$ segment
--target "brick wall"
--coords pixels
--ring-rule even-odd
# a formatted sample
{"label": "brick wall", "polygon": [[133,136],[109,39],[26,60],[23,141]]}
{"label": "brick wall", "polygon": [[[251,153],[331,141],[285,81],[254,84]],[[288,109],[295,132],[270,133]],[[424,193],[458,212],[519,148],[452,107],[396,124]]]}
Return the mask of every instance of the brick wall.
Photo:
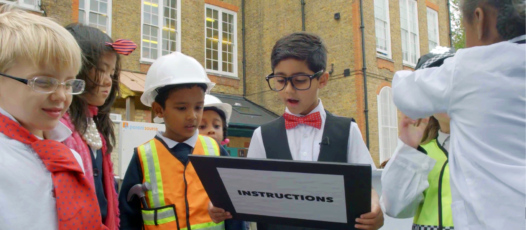
{"label": "brick wall", "polygon": [[[365,140],[365,129],[363,76],[360,72],[362,65],[359,0],[340,0],[322,1],[306,0],[305,10],[306,18],[306,31],[320,34],[325,41],[329,52],[327,72],[334,65],[334,71],[326,88],[320,90],[319,95],[327,109],[337,115],[355,117]],[[264,77],[271,72],[270,63],[270,52],[275,42],[284,35],[302,30],[300,0],[260,0],[246,2],[246,58],[247,94],[248,98],[278,114],[283,114],[284,106],[275,92],[270,91]],[[381,87],[389,86],[395,71],[409,68],[402,65],[402,54],[399,0],[389,0],[392,60],[379,59],[376,55],[374,8],[374,0],[364,0],[363,10],[364,14],[366,60],[367,64],[367,92],[369,115],[370,152],[378,165],[378,130],[377,93]],[[222,93],[241,95],[243,91],[242,19],[241,0],[181,0],[181,51],[195,58],[203,64],[205,59],[205,37],[204,16],[205,2],[216,6],[239,10],[237,14],[237,30],[238,78],[232,78],[210,75],[211,79],[218,84],[213,91]],[[141,1],[113,0],[112,23],[112,39],[124,38],[131,39],[140,46],[132,55],[122,58],[123,70],[147,72],[149,65],[145,63],[140,63],[141,27]],[[427,6],[438,10],[439,18],[440,44],[446,47],[449,43],[449,34],[447,0],[418,0],[418,11],[420,50],[421,55],[428,53],[427,16]],[[42,0],[46,13],[63,25],[73,22],[78,16],[78,0]],[[137,108],[136,121],[148,121],[152,117],[147,109]],[[342,77],[343,69],[351,69],[351,77]],[[115,112],[125,114],[123,106],[116,106]],[[334,13],[340,13],[340,20],[334,20]]]}
{"label": "brick wall", "polygon": [[[324,39],[328,50],[328,71],[334,63],[334,72],[327,86],[319,92],[325,108],[337,115],[354,117],[359,125],[365,141],[365,127],[363,81],[363,75],[356,71],[361,71],[362,65],[359,1],[334,0],[330,1],[307,1],[305,6],[306,22],[306,31],[318,34]],[[264,77],[271,72],[270,63],[270,53],[275,42],[284,35],[294,32],[301,31],[301,6],[300,1],[279,1],[263,0],[247,3],[247,49],[247,93],[249,98],[278,114],[282,114],[284,110],[283,104],[274,92],[268,90]],[[402,62],[402,51],[400,17],[400,8],[398,0],[389,0],[391,44],[392,59],[388,60],[377,58],[376,53],[375,33],[374,0],[365,0],[363,5],[365,34],[365,42],[367,69],[367,87],[370,151],[375,163],[379,166],[379,145],[378,122],[377,91],[383,87],[389,87],[395,71],[404,69]],[[420,48],[420,55],[428,53],[427,16],[427,8],[430,3],[439,7],[439,18],[440,44],[446,47],[449,43],[447,1],[441,0],[418,0],[418,12]],[[340,76],[347,67],[352,73],[350,77]],[[334,20],[334,13],[340,13],[341,20]]]}

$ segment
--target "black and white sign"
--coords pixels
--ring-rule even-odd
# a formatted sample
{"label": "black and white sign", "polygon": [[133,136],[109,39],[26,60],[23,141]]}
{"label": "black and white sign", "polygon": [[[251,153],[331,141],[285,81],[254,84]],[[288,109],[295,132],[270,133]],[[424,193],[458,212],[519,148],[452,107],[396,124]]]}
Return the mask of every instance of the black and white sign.
{"label": "black and white sign", "polygon": [[290,225],[328,229],[354,229],[355,219],[361,215],[370,211],[371,201],[371,167],[367,165],[361,165],[294,161],[262,160],[239,158],[199,156],[191,155],[190,160],[198,175],[214,206],[220,207],[232,213],[234,219],[264,223]]}

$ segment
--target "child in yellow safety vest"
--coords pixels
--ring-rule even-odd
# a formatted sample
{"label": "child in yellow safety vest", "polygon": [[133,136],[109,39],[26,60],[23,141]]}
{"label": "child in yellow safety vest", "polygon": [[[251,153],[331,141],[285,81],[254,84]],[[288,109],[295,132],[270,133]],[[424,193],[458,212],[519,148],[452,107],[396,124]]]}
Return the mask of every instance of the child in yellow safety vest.
{"label": "child in yellow safety vest", "polygon": [[[227,156],[228,154],[214,139],[206,136],[199,135],[198,127],[202,117],[205,95],[214,85],[207,76],[206,72],[199,62],[195,59],[178,52],[158,58],[152,65],[147,74],[145,85],[145,91],[141,98],[142,103],[152,108],[158,118],[163,118],[167,131],[158,133],[155,138],[135,149],[132,159],[125,175],[119,199],[121,215],[121,230],[136,229],[154,229],[158,230],[171,229],[186,229],[190,230],[205,229],[221,230],[226,229],[239,230],[244,229],[244,222],[238,221],[226,221],[218,223],[214,223],[208,214],[208,205],[210,200],[201,182],[188,158],[188,154],[204,155]],[[143,198],[140,193],[141,189],[136,190],[138,184],[140,188],[149,187]],[[131,197],[135,195],[139,195],[139,199]]]}
{"label": "child in yellow safety vest", "polygon": [[[397,148],[382,173],[382,194],[381,203],[387,215],[396,218],[405,218],[414,217],[412,229],[419,230],[429,229],[450,230],[454,229],[453,224],[453,217],[451,211],[451,194],[449,178],[448,153],[449,149],[449,124],[450,120],[447,114],[437,114],[418,123],[404,116],[400,123],[400,136]],[[442,64],[444,59],[454,55],[449,49],[439,47],[421,58],[417,65],[417,69],[422,68],[438,66]]]}

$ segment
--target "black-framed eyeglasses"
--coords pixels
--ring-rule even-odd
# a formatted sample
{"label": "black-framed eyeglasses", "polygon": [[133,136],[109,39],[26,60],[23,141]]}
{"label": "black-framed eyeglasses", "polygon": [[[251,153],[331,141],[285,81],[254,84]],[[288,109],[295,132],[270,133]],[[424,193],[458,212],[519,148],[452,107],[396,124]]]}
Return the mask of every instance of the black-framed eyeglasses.
{"label": "black-framed eyeglasses", "polygon": [[324,72],[324,70],[321,70],[313,75],[303,74],[294,75],[289,77],[281,76],[277,76],[273,73],[267,76],[266,80],[271,90],[278,92],[284,89],[287,85],[289,80],[294,89],[302,91],[310,89],[311,85],[312,79],[316,78],[318,79]]}
{"label": "black-framed eyeglasses", "polygon": [[59,86],[63,86],[65,90],[66,94],[77,95],[83,93],[85,88],[85,81],[80,79],[76,79],[68,80],[63,82],[59,82],[56,78],[41,76],[34,77],[30,79],[24,79],[1,73],[0,72],[0,76],[6,77],[28,85],[32,90],[39,93],[48,94],[55,92]]}

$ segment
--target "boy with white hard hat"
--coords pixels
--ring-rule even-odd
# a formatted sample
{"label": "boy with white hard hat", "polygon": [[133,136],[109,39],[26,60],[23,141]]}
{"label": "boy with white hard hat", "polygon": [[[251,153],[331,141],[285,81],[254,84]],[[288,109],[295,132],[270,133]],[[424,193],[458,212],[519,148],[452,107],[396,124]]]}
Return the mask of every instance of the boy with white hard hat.
{"label": "boy with white hard hat", "polygon": [[205,105],[203,115],[201,122],[199,126],[199,130],[201,135],[205,135],[213,138],[222,146],[227,144],[230,142],[227,136],[227,130],[230,119],[232,112],[232,107],[229,103],[224,103],[219,99],[212,95],[205,95]]}
{"label": "boy with white hard hat", "polygon": [[[145,91],[141,98],[141,102],[147,106],[151,106],[157,117],[163,119],[166,127],[166,131],[158,133],[155,138],[135,149],[132,159],[125,175],[119,199],[121,215],[121,229],[157,229],[218,229],[244,229],[244,223],[237,221],[213,222],[207,212],[210,200],[188,158],[189,154],[203,155],[228,156],[227,152],[219,146],[213,138],[200,135],[197,128],[201,120],[204,104],[205,95],[215,84],[210,81],[202,65],[194,59],[179,52],[175,52],[160,58],[153,63],[147,74],[145,85]],[[127,201],[134,185],[148,183],[151,187],[145,194],[144,200],[133,198]]]}

